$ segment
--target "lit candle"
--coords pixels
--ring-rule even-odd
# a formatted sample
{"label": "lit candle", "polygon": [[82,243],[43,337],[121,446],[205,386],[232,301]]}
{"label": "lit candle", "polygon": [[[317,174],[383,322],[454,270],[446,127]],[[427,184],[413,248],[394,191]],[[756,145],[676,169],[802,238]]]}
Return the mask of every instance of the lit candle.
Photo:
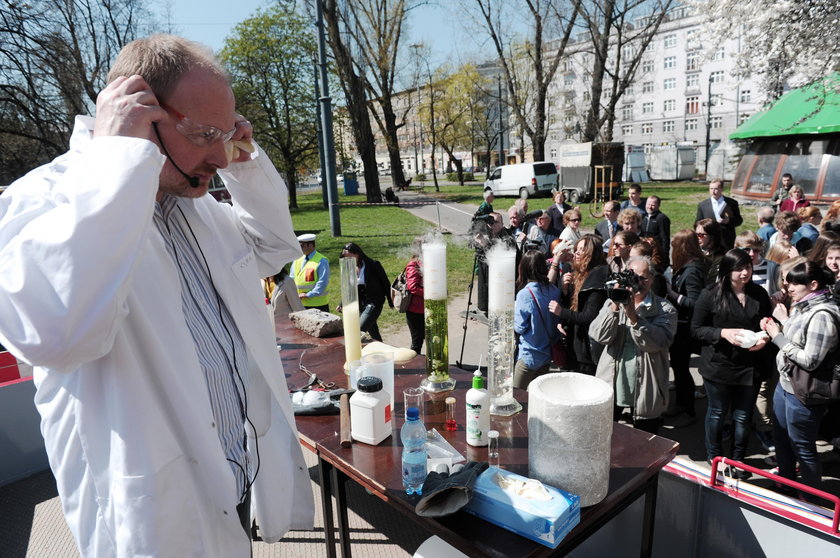
{"label": "lit candle", "polygon": [[488,313],[513,311],[515,298],[515,251],[499,245],[490,250],[486,255],[488,263]]}
{"label": "lit candle", "polygon": [[361,345],[360,314],[358,298],[358,279],[356,259],[351,257],[340,258],[342,307],[342,320],[344,333],[345,353],[346,360],[345,367],[345,372],[349,374],[349,363],[361,359]]}
{"label": "lit candle", "polygon": [[422,257],[424,288],[424,298],[427,300],[446,300],[447,296],[447,285],[446,246],[444,242],[435,242],[433,243],[424,243],[422,246]]}

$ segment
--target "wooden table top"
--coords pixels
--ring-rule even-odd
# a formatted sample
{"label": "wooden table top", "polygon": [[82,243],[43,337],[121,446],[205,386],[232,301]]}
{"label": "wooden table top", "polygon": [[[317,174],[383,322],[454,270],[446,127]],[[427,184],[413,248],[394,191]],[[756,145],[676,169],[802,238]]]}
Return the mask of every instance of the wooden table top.
{"label": "wooden table top", "polygon": [[[419,517],[413,511],[419,497],[405,495],[402,485],[400,429],[404,421],[402,389],[419,386],[425,375],[425,357],[419,356],[409,362],[395,366],[395,405],[392,435],[377,446],[356,442],[349,448],[341,448],[337,415],[313,417],[299,415],[296,420],[302,443],[317,451],[319,456],[380,498],[469,554],[493,556],[544,556],[556,551],[489,524],[464,512],[460,512],[442,521]],[[615,422],[612,440],[609,492],[603,502],[581,510],[581,523],[566,539],[602,518],[636,492],[676,455],[679,445],[675,442]],[[333,381],[340,387],[348,387],[348,376],[343,372],[344,356],[343,338],[314,338],[300,332],[287,321],[277,320],[277,334],[289,389],[296,389],[306,384],[308,377],[297,368],[300,362],[325,381]],[[450,367],[450,373],[457,383],[455,391],[426,395],[424,422],[427,429],[434,428],[469,461],[487,461],[487,448],[468,446],[465,436],[465,393],[471,386],[472,372]],[[500,460],[502,468],[528,477],[527,391],[517,389],[514,394],[523,406],[523,411],[511,417],[491,417],[492,428],[499,431]],[[448,433],[444,428],[445,400],[449,395],[456,398],[457,431]]]}

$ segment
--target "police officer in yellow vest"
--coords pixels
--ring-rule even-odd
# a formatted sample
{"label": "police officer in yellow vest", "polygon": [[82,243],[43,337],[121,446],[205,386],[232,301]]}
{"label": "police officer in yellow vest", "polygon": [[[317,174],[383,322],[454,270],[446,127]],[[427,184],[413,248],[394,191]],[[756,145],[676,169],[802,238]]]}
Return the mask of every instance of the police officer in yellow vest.
{"label": "police officer in yellow vest", "polygon": [[327,293],[330,272],[328,259],[320,253],[315,250],[316,234],[304,234],[297,237],[304,255],[292,263],[292,274],[297,287],[298,295],[305,308],[314,308],[328,312],[329,308]]}

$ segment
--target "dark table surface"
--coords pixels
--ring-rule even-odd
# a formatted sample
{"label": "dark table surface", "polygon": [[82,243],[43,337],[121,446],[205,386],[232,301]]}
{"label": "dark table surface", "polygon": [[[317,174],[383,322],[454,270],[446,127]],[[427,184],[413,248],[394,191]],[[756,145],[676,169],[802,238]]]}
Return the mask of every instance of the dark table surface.
{"label": "dark table surface", "polygon": [[[405,419],[401,393],[404,388],[418,386],[425,377],[425,357],[419,356],[409,362],[395,366],[395,406],[392,435],[376,446],[355,442],[348,448],[341,448],[337,415],[296,418],[302,444],[318,451],[319,457],[338,469],[344,474],[428,529],[471,555],[504,556],[544,556],[555,551],[463,512],[455,514],[440,521],[418,516],[413,512],[418,496],[407,496],[402,488],[400,429]],[[572,540],[578,531],[584,531],[611,513],[617,506],[625,504],[675,456],[679,446],[676,442],[615,423],[612,440],[611,465],[608,494],[602,503],[582,509],[580,524],[565,540]],[[297,330],[287,321],[277,320],[277,336],[289,389],[296,389],[306,384],[308,376],[297,368],[301,363],[324,380],[335,382],[338,387],[348,387],[348,376],[343,372],[344,355],[343,338],[313,338]],[[456,389],[450,392],[426,395],[424,421],[427,429],[434,428],[469,461],[487,461],[487,448],[467,445],[465,435],[465,395],[471,384],[472,372],[452,367],[450,372],[457,382]],[[491,417],[492,428],[499,431],[500,467],[528,477],[527,391],[515,389],[515,396],[523,404],[523,411],[511,417]],[[457,431],[449,432],[444,429],[445,399],[448,395],[456,398]],[[562,551],[565,542],[557,549]]]}

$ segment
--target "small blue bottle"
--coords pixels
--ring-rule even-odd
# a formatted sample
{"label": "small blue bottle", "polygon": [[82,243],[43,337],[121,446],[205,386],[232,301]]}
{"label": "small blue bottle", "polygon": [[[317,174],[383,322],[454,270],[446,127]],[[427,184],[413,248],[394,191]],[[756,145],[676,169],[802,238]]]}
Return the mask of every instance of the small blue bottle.
{"label": "small blue bottle", "polygon": [[427,436],[425,427],[419,419],[419,410],[415,407],[409,407],[406,412],[406,421],[401,429],[400,437],[403,444],[402,461],[402,469],[403,485],[407,494],[422,494],[422,489],[427,473],[426,463],[427,459],[425,444]]}

